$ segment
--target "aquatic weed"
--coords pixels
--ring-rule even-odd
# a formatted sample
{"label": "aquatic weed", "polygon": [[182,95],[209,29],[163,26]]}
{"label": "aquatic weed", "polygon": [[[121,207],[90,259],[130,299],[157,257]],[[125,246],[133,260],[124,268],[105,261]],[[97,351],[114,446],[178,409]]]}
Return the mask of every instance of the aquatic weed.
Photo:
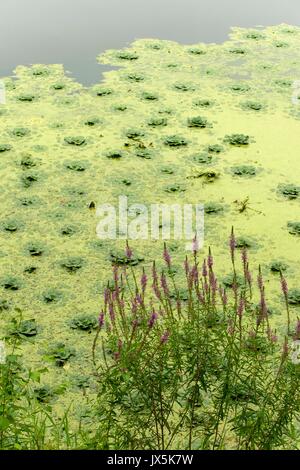
{"label": "aquatic weed", "polygon": [[64,138],[64,142],[70,145],[77,146],[82,146],[86,144],[86,138],[81,136],[68,136]]}
{"label": "aquatic weed", "polygon": [[300,236],[300,222],[288,222],[287,226],[289,233],[293,235]]}
{"label": "aquatic weed", "polygon": [[233,146],[245,146],[249,145],[250,141],[250,137],[248,135],[242,134],[233,134],[229,135],[226,135],[224,138],[224,142],[229,144]]}
{"label": "aquatic weed", "polygon": [[59,301],[63,298],[63,293],[59,290],[55,288],[48,288],[48,290],[44,292],[43,291],[42,297],[43,301],[47,304],[57,303]]}
{"label": "aquatic weed", "polygon": [[69,170],[71,170],[77,172],[81,172],[85,171],[88,167],[89,166],[87,162],[78,160],[73,160],[75,161],[68,161],[64,162],[64,166]]}
{"label": "aquatic weed", "polygon": [[83,267],[84,263],[84,262],[83,258],[74,256],[73,257],[69,257],[65,259],[60,262],[60,266],[64,268],[67,271],[71,273],[77,272],[77,271]]}
{"label": "aquatic weed", "polygon": [[52,345],[49,349],[47,353],[47,355],[50,359],[54,360],[56,365],[60,367],[64,366],[67,361],[73,356],[75,356],[75,350],[69,346],[62,342],[57,342]]}
{"label": "aquatic weed", "polygon": [[90,332],[98,326],[97,318],[93,315],[82,315],[84,314],[76,316],[69,321],[69,324],[72,329],[77,329]]}
{"label": "aquatic weed", "polygon": [[275,260],[271,262],[269,266],[270,270],[270,271],[278,273],[278,272],[282,272],[287,270],[288,268],[288,264],[283,261],[279,260]]}
{"label": "aquatic weed", "polygon": [[187,140],[185,138],[178,135],[169,135],[171,136],[167,136],[164,140],[164,144],[170,147],[176,147],[187,146],[188,144]]}
{"label": "aquatic weed", "polygon": [[278,192],[282,195],[288,199],[292,200],[298,198],[300,194],[300,186],[298,186],[288,183],[290,184],[282,184],[278,186]]}
{"label": "aquatic weed", "polygon": [[0,144],[0,153],[2,153],[10,151],[12,148],[13,147],[9,144]]}
{"label": "aquatic weed", "polygon": [[0,284],[4,289],[11,291],[15,291],[19,290],[22,286],[22,282],[17,278],[9,275],[9,276],[4,277],[1,281]]}
{"label": "aquatic weed", "polygon": [[25,338],[32,337],[37,335],[38,331],[35,319],[31,319],[27,320],[22,320],[20,321],[12,320],[12,323],[9,329],[9,334],[18,336],[20,338]]}
{"label": "aquatic weed", "polygon": [[247,177],[256,175],[257,171],[255,167],[251,165],[239,165],[237,166],[231,167],[231,169],[230,170],[233,175],[238,176]]}
{"label": "aquatic weed", "polygon": [[196,117],[188,118],[187,123],[188,127],[195,128],[211,128],[212,126],[212,124],[208,122],[209,121],[205,118],[201,116],[194,116]]}

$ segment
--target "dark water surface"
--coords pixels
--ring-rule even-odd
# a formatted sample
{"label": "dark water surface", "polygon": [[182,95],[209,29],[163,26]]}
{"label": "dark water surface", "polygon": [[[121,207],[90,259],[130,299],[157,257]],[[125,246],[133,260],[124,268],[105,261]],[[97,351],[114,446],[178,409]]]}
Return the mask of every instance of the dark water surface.
{"label": "dark water surface", "polygon": [[250,27],[258,25],[273,25],[281,23],[300,25],[300,7],[299,0],[175,0],[0,0],[0,76],[9,76],[17,65],[27,65],[33,63],[63,63],[76,79],[87,86],[100,80],[102,72],[110,67],[97,64],[96,55],[109,48],[122,48],[136,38],[156,38],[174,40],[182,43],[213,42],[222,42],[226,39],[231,26]]}

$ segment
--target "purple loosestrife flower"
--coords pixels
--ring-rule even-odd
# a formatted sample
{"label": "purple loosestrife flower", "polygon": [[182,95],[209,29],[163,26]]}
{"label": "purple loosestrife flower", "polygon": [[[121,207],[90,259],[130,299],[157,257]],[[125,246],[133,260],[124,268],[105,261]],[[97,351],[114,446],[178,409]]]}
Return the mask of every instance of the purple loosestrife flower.
{"label": "purple loosestrife flower", "polygon": [[237,315],[241,318],[243,314],[245,306],[245,303],[243,297],[241,297],[239,303],[237,311]]}
{"label": "purple loosestrife flower", "polygon": [[165,295],[168,297],[169,295],[169,289],[167,284],[167,280],[163,272],[161,275],[161,286]]}
{"label": "purple loosestrife flower", "polygon": [[153,311],[150,318],[148,322],[148,327],[151,329],[154,325],[154,324],[158,317],[157,313]]}
{"label": "purple loosestrife flower", "polygon": [[170,336],[170,332],[169,331],[165,331],[161,337],[160,339],[160,343],[162,344],[166,344]]}
{"label": "purple loosestrife flower", "polygon": [[219,292],[223,306],[225,307],[227,305],[228,301],[228,299],[227,294],[225,289],[222,289],[221,285],[219,288]]}
{"label": "purple loosestrife flower", "polygon": [[195,257],[196,255],[199,250],[199,244],[196,236],[195,236],[192,241],[192,250]]}
{"label": "purple loosestrife flower", "polygon": [[288,341],[287,337],[285,337],[282,350],[282,359],[284,359],[288,356],[289,352],[289,348]]}
{"label": "purple loosestrife flower", "polygon": [[203,261],[202,270],[202,276],[205,277],[206,277],[208,273],[207,268],[206,260]]}
{"label": "purple loosestrife flower", "polygon": [[250,287],[252,284],[252,278],[251,274],[249,270],[249,264],[247,263],[245,274],[246,275],[246,279]]}
{"label": "purple loosestrife flower", "polygon": [[100,330],[104,325],[104,312],[101,312],[98,318],[98,322]]}
{"label": "purple loosestrife flower", "polygon": [[246,247],[243,247],[241,257],[243,263],[244,271],[246,270],[248,261],[248,255]]}
{"label": "purple loosestrife flower", "polygon": [[187,276],[189,275],[190,269],[188,260],[187,255],[184,262],[184,267],[186,275]]}
{"label": "purple loosestrife flower", "polygon": [[229,245],[231,254],[232,263],[234,264],[234,257],[236,246],[236,241],[234,233],[234,231],[233,226],[231,232],[231,233],[229,241]]}
{"label": "purple loosestrife flower", "polygon": [[115,313],[113,304],[112,301],[109,305],[109,312],[110,318],[112,322],[113,324],[115,320]]}
{"label": "purple loosestrife flower", "polygon": [[167,249],[166,243],[164,243],[164,246],[163,257],[169,269],[170,269],[171,265],[171,258],[169,253]]}
{"label": "purple loosestrife flower", "polygon": [[125,254],[128,259],[131,259],[133,255],[133,251],[132,250],[129,246],[128,241],[126,241],[126,247]]}
{"label": "purple loosestrife flower", "polygon": [[288,287],[286,279],[282,276],[282,273],[281,275],[281,288],[283,293],[286,298],[288,294]]}
{"label": "purple loosestrife flower", "polygon": [[214,271],[210,271],[209,276],[209,280],[210,286],[213,292],[215,293],[217,289],[217,280],[213,272]]}
{"label": "purple loosestrife flower", "polygon": [[271,343],[276,343],[278,340],[278,338],[276,334],[276,331],[273,332],[271,328],[268,328],[267,330],[267,334],[268,338]]}
{"label": "purple loosestrife flower", "polygon": [[210,246],[209,248],[209,252],[207,260],[207,264],[209,269],[212,269],[213,265],[213,255],[212,257]]}
{"label": "purple loosestrife flower", "polygon": [[194,265],[191,270],[191,275],[192,279],[197,286],[199,278],[198,269],[196,265]]}
{"label": "purple loosestrife flower", "polygon": [[261,270],[261,266],[259,264],[259,273],[257,279],[258,286],[261,292],[262,292],[264,286],[263,281]]}
{"label": "purple loosestrife flower", "polygon": [[157,284],[153,284],[152,288],[154,293],[158,299],[159,300],[161,300],[161,293],[159,289]]}
{"label": "purple loosestrife flower", "polygon": [[118,270],[118,266],[114,265],[113,268],[114,280],[116,286],[118,284],[119,276]]}
{"label": "purple loosestrife flower", "polygon": [[144,270],[143,269],[143,273],[141,277],[141,285],[143,293],[145,292],[147,284],[148,279],[146,274]]}
{"label": "purple loosestrife flower", "polygon": [[134,315],[135,313],[136,315],[138,306],[137,303],[136,298],[134,298],[131,302],[131,310]]}
{"label": "purple loosestrife flower", "polygon": [[108,303],[110,298],[110,290],[109,288],[105,288],[104,293],[104,299],[105,305],[106,307]]}
{"label": "purple loosestrife flower", "polygon": [[153,284],[157,284],[158,282],[158,277],[156,269],[155,261],[153,261],[152,270],[152,274]]}
{"label": "purple loosestrife flower", "polygon": [[197,295],[199,302],[203,305],[205,305],[205,301],[204,297],[200,291],[198,293],[197,291]]}

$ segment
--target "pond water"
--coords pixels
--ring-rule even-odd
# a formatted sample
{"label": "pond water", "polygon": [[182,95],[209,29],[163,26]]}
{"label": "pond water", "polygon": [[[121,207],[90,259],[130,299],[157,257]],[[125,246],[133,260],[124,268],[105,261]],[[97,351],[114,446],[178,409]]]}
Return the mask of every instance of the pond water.
{"label": "pond water", "polygon": [[300,15],[299,2],[295,0],[252,0],[251,2],[238,0],[150,0],[2,0],[0,12],[0,75],[8,76],[17,65],[28,65],[34,63],[62,63],[80,83],[87,85],[98,82],[102,72],[110,68],[96,63],[95,56],[109,48],[118,49],[138,38],[154,38],[174,40],[184,44],[191,44],[199,42],[223,42],[228,36],[231,26],[252,27],[258,25],[271,25],[283,23],[300,25]]}
{"label": "pond water", "polygon": [[[124,259],[124,240],[98,240],[95,231],[97,222],[94,206],[104,202],[117,204],[119,194],[127,195],[130,202],[145,203],[204,203],[206,207],[206,227],[205,250],[210,245],[215,256],[219,281],[225,285],[230,266],[228,251],[228,236],[234,224],[240,247],[248,246],[254,275],[260,263],[266,280],[268,302],[272,310],[272,324],[280,334],[284,331],[284,304],[280,295],[278,263],[283,263],[290,286],[299,289],[300,209],[300,170],[298,158],[300,143],[299,91],[293,84],[300,78],[300,28],[283,24],[265,29],[234,28],[226,42],[228,27],[223,24],[222,34],[212,39],[210,28],[203,29],[208,36],[179,30],[170,37],[176,16],[169,9],[169,30],[131,29],[128,10],[114,27],[125,32],[116,42],[102,42],[92,26],[99,11],[103,27],[107,28],[98,8],[86,23],[87,40],[74,15],[79,3],[65,1],[63,12],[57,2],[50,2],[57,5],[56,18],[62,21],[68,13],[77,26],[77,42],[59,22],[52,37],[35,9],[28,10],[22,21],[27,25],[31,39],[16,55],[6,55],[4,75],[6,103],[0,105],[0,200],[1,208],[0,231],[0,329],[5,332],[8,324],[17,315],[16,308],[22,309],[24,320],[30,320],[31,341],[22,342],[22,351],[28,364],[37,365],[49,364],[49,371],[43,379],[52,389],[59,406],[64,406],[72,400],[80,407],[81,389],[76,384],[91,380],[91,349],[93,336],[73,320],[79,316],[89,316],[96,320],[101,306],[101,294],[111,277],[111,257]],[[162,267],[161,242],[143,241],[132,242],[139,266],[150,267],[154,258]],[[58,341],[76,352],[61,368],[54,365],[48,351]],[[104,51],[97,59],[106,70],[103,83],[88,87],[81,86],[95,81],[93,69],[87,74],[89,59]],[[174,240],[169,243],[175,269],[182,265],[183,242]],[[124,43],[141,34],[158,38],[137,40],[124,47]],[[38,45],[36,31],[43,31],[48,40]],[[65,74],[63,66],[50,63],[65,63],[78,81]],[[183,25],[196,25],[189,10]],[[246,22],[231,15],[227,21],[233,24]],[[299,305],[292,309],[293,322],[299,315]],[[274,14],[279,13],[278,22],[285,20],[272,2]],[[18,64],[15,81],[8,77]],[[257,17],[248,17],[247,22],[258,23]],[[76,67],[71,67],[70,50]],[[14,25],[19,34],[21,22]],[[21,65],[36,61],[33,67]],[[205,40],[219,43],[206,45]]]}

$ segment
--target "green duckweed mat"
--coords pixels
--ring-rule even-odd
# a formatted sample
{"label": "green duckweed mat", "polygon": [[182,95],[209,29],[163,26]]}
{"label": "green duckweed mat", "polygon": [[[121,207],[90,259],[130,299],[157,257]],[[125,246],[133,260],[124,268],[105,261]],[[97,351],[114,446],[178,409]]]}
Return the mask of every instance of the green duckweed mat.
{"label": "green duckweed mat", "polygon": [[[300,28],[280,25],[263,29],[232,28],[229,40],[221,44],[182,45],[172,41],[147,39],[137,40],[124,50],[108,50],[99,57],[99,62],[119,66],[118,70],[106,72],[103,82],[87,89],[67,76],[62,65],[17,66],[14,77],[5,78],[6,103],[0,105],[0,192],[1,206],[0,229],[0,325],[3,335],[7,333],[11,321],[22,311],[22,353],[27,364],[33,367],[47,366],[43,387],[60,408],[72,402],[79,414],[85,415],[85,400],[83,390],[95,391],[92,377],[91,354],[94,327],[101,305],[103,287],[111,277],[110,266],[124,246],[124,240],[99,240],[96,235],[97,219],[95,209],[101,203],[117,204],[119,195],[127,195],[130,203],[205,203],[205,243],[203,254],[211,245],[221,279],[230,271],[227,240],[232,224],[239,239],[239,247],[248,246],[252,268],[256,270],[260,262],[267,282],[267,296],[272,313],[272,322],[280,331],[284,322],[284,309],[280,292],[278,270],[284,267],[290,287],[300,289],[300,166],[299,161],[300,137]],[[132,242],[137,266],[149,266],[152,259],[161,258],[162,245],[160,241],[143,240]],[[185,242],[171,239],[169,246],[175,268],[183,262]],[[293,311],[294,320],[299,313],[296,304]]]}

